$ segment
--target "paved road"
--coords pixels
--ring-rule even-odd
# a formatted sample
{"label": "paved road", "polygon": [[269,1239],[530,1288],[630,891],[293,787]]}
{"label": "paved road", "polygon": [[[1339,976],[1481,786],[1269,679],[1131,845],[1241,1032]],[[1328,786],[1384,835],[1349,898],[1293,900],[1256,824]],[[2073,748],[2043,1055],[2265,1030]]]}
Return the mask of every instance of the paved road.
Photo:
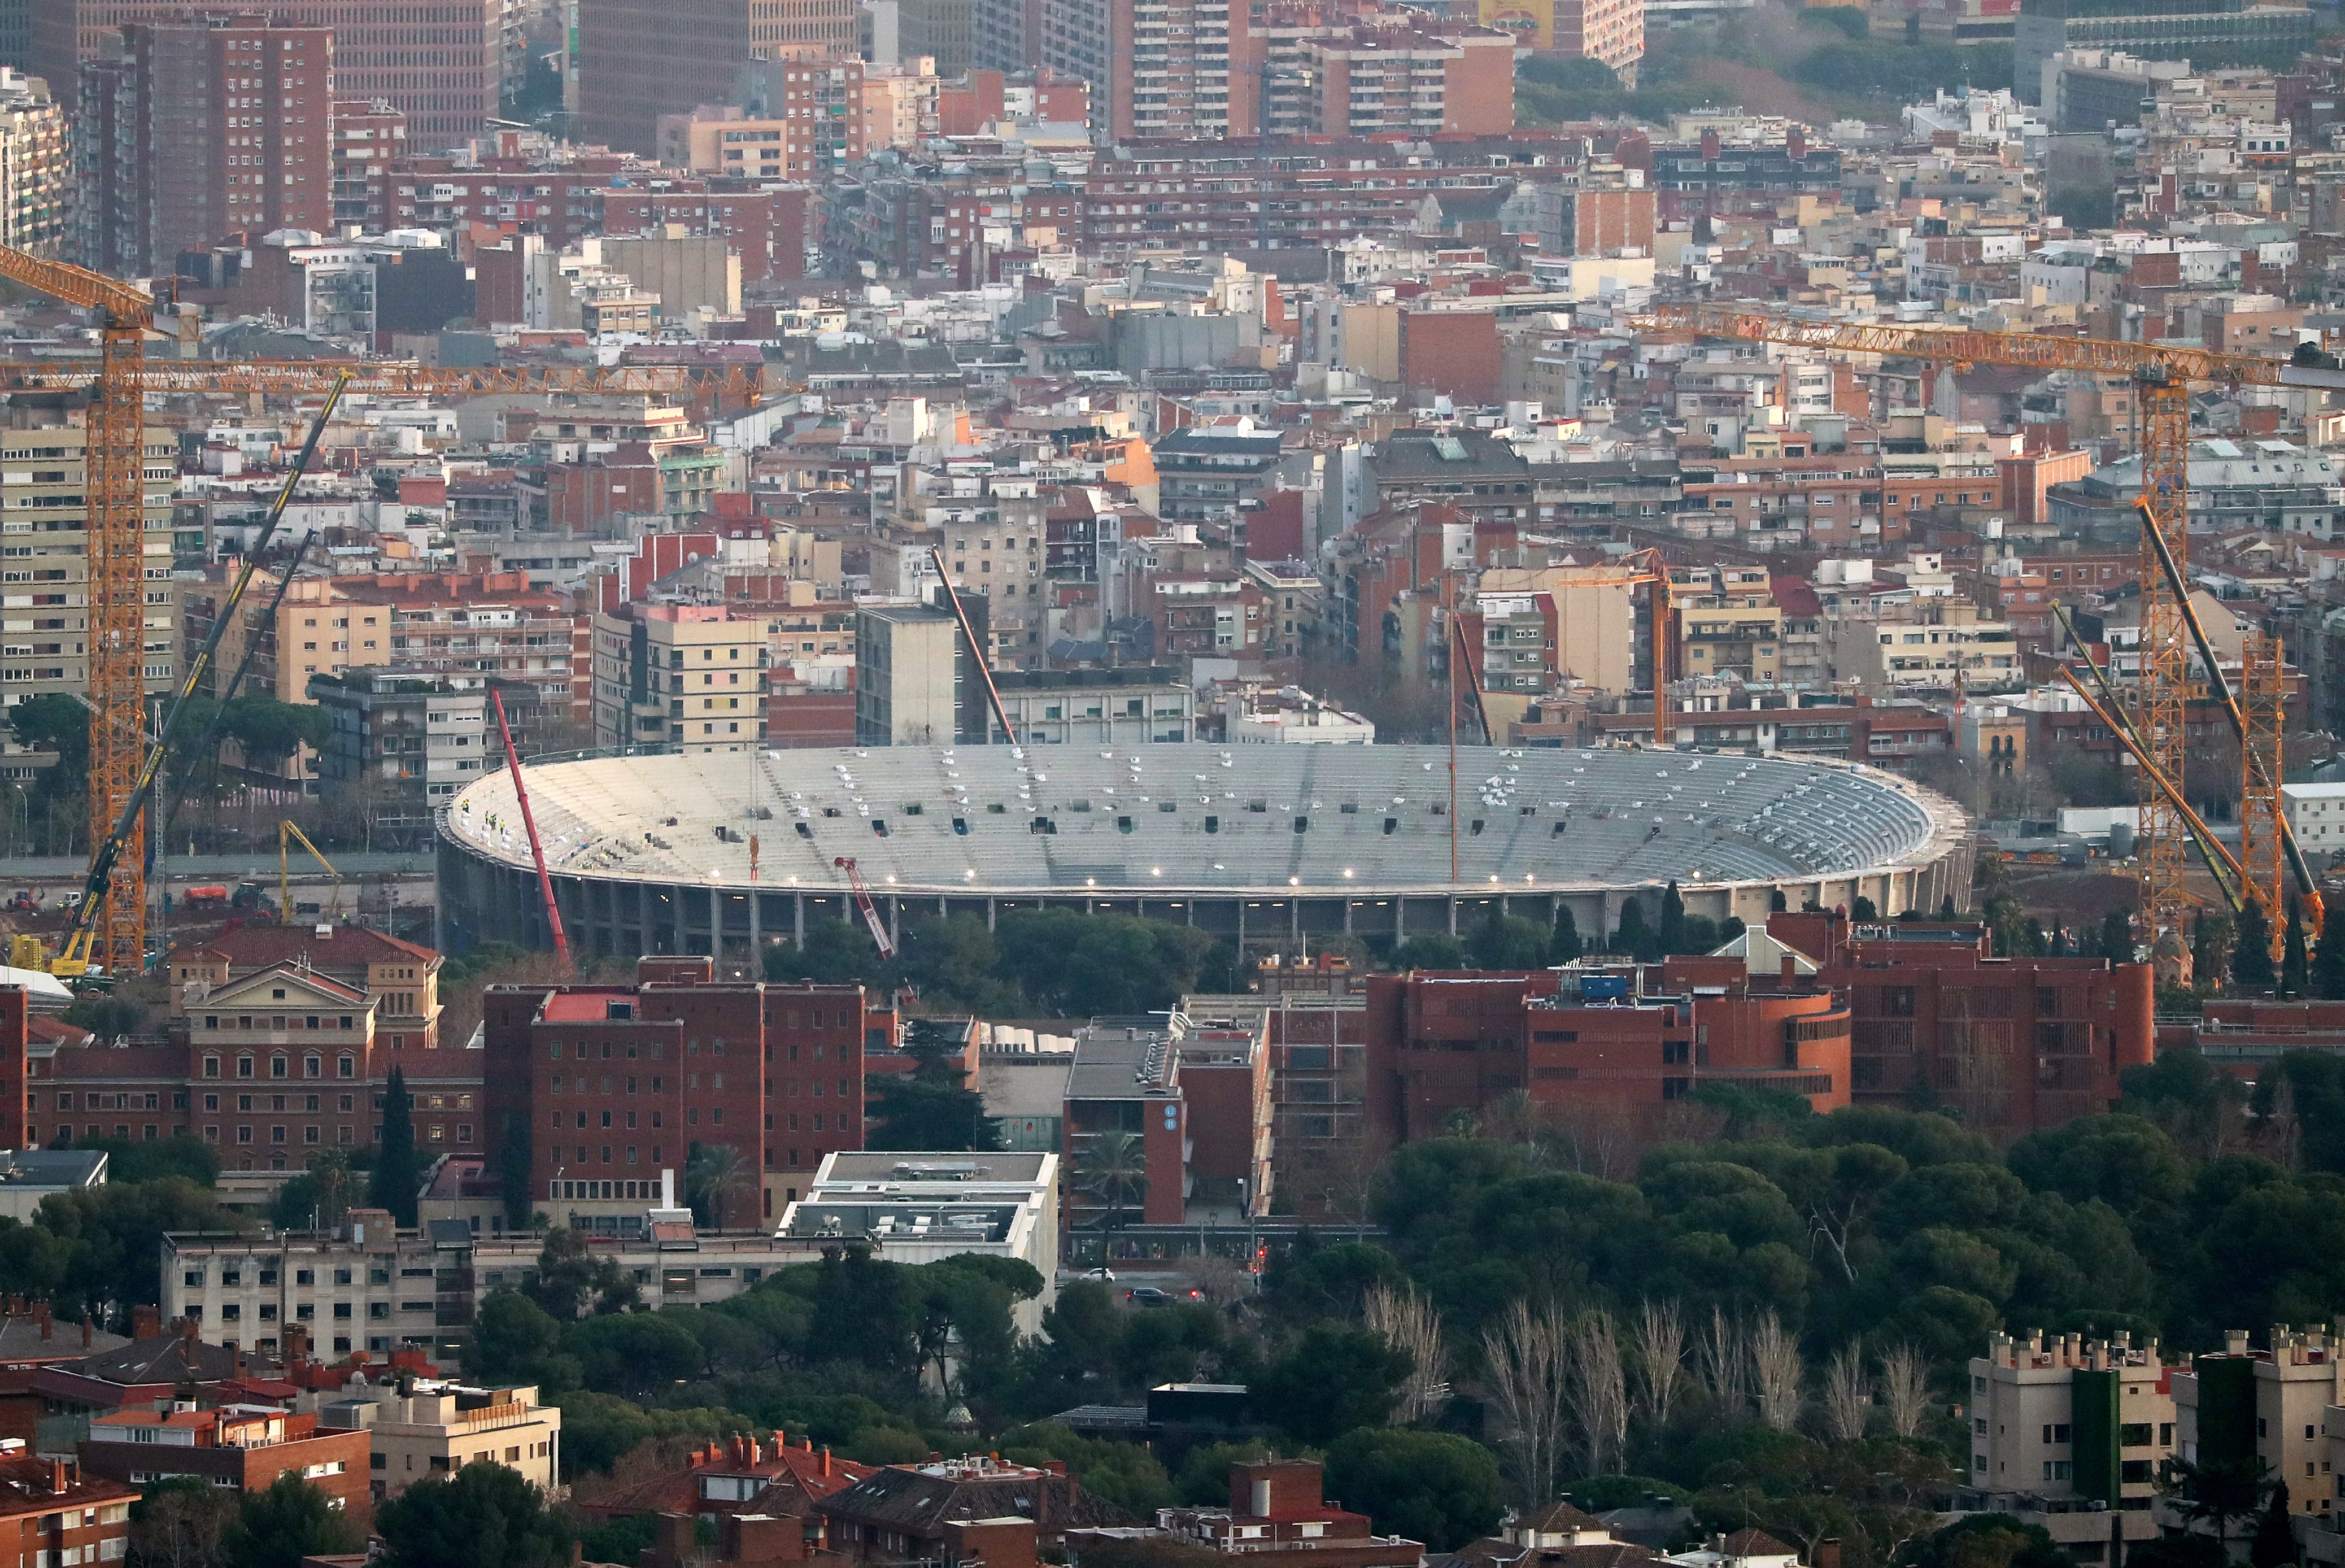
{"label": "paved road", "polygon": [[[208,882],[224,881],[248,876],[275,878],[277,859],[273,843],[246,854],[217,854],[171,857],[167,868],[172,881]],[[334,863],[347,877],[370,876],[381,872],[428,876],[435,871],[435,857],[430,852],[334,853]],[[9,860],[1,872],[14,886],[77,881],[87,871],[85,858],[35,857]]]}

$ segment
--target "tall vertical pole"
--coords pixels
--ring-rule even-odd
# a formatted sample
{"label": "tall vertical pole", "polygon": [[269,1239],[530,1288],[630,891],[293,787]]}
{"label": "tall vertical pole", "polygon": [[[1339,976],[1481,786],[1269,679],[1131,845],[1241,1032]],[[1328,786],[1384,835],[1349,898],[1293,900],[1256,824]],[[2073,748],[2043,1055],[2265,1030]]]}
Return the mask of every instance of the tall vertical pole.
{"label": "tall vertical pole", "polygon": [[2244,881],[2265,910],[2271,955],[2278,960],[2285,943],[2288,867],[2283,847],[2283,803],[2276,782],[2284,776],[2281,751],[2283,707],[2282,643],[2259,630],[2251,630],[2244,640],[2239,699],[2241,722],[2242,786],[2240,803],[2240,859]]}
{"label": "tall vertical pole", "polygon": [[[2158,769],[2178,790],[2184,788],[2188,749],[2185,712],[2188,685],[2188,647],[2179,591],[2166,581],[2157,555],[2161,542],[2170,555],[2187,589],[2188,388],[2178,381],[2144,377],[2136,385],[2141,409],[2144,536],[2141,547],[2139,677],[2135,696],[2135,723]],[[2137,789],[2139,822],[2137,842],[2143,942],[2153,944],[2163,932],[2182,933],[2187,903],[2183,883],[2186,846],[2184,824],[2176,805],[2156,789]]]}

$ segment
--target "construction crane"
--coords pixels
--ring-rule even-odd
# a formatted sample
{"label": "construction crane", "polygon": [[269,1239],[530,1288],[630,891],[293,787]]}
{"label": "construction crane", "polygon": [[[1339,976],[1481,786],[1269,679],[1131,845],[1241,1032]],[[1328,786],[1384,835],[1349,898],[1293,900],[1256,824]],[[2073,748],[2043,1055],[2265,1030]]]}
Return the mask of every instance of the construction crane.
{"label": "construction crane", "polygon": [[970,618],[952,584],[940,546],[931,546],[929,553],[944,593],[948,607],[956,619],[973,664],[985,687],[993,717],[1012,748],[1020,744],[1017,733],[1010,718],[991,673],[987,650],[980,645]]}
{"label": "construction crane", "polygon": [[96,966],[117,974],[143,969],[146,954],[146,803],[155,771],[145,728],[146,535],[143,506],[145,406],[147,395],[217,394],[332,398],[342,391],[390,395],[622,395],[700,391],[720,406],[753,403],[761,390],[757,375],[742,366],[580,366],[444,369],[401,363],[147,361],[143,343],[154,325],[155,297],[119,280],[0,245],[0,277],[96,314],[101,347],[96,364],[30,361],[0,364],[0,392],[86,393],[86,621],[87,698],[91,706],[88,792],[92,865],[62,952],[46,965],[54,973],[79,975]]}
{"label": "construction crane", "polygon": [[878,911],[868,886],[861,875],[856,859],[851,857],[836,857],[833,865],[845,873],[855,902],[873,938],[881,960],[885,962],[895,957],[896,947]]}
{"label": "construction crane", "polygon": [[323,907],[322,918],[330,921],[339,913],[340,894],[343,880],[340,872],[297,824],[289,819],[279,820],[279,924],[294,924],[293,904],[290,896],[289,844],[297,840],[332,878],[332,887],[328,902]]}
{"label": "construction crane", "polygon": [[2137,841],[2141,918],[2150,941],[2165,931],[2179,934],[2188,901],[2182,881],[2187,824],[2177,807],[2185,780],[2188,744],[2185,718],[2188,676],[2184,596],[2160,568],[2161,549],[2170,557],[2178,584],[2188,558],[2187,520],[2189,391],[2191,383],[2345,389],[2345,372],[2279,360],[2146,342],[2123,342],[2081,337],[1894,325],[1873,325],[1783,317],[1732,302],[1663,305],[1633,319],[1638,329],[1817,350],[1917,359],[1953,365],[1988,364],[2125,377],[2135,389],[2141,432],[2143,539],[2140,578],[2140,672],[2131,715],[2152,769],[2172,787],[2143,790]]}
{"label": "construction crane", "polygon": [[500,692],[492,685],[491,695],[521,813],[533,856],[551,934],[559,960],[566,972],[575,972],[575,966],[552,884],[541,838],[535,826],[518,754]]}

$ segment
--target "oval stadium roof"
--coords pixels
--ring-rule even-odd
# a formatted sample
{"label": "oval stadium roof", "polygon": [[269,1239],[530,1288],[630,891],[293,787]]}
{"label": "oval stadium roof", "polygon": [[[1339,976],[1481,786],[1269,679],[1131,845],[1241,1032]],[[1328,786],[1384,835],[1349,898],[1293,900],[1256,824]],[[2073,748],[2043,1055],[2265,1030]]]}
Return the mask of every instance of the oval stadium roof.
{"label": "oval stadium roof", "polygon": [[[1467,748],[1457,753],[1455,883],[1447,751],[1438,747],[1164,744],[1138,747],[919,748],[603,757],[533,765],[525,776],[551,871],[557,876],[746,887],[838,887],[837,857],[852,857],[875,890],[945,892],[1303,889],[1371,891],[1500,885],[1539,890],[1779,881],[1928,864],[1960,845],[1968,825],[1953,803],[1873,769],[1813,760],[1626,750]],[[491,860],[526,869],[531,856],[507,773],[474,782],[451,806],[443,830],[454,842]]]}

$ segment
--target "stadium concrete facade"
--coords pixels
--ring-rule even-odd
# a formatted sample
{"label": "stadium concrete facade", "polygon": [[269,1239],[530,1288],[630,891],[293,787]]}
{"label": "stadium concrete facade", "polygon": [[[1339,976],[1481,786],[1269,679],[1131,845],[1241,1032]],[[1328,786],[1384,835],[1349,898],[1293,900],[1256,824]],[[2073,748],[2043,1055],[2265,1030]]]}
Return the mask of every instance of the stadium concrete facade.
{"label": "stadium concrete facade", "polygon": [[[1303,941],[1347,932],[1374,942],[1467,928],[1489,908],[1548,921],[1568,906],[1583,933],[1613,930],[1630,900],[1656,903],[1674,880],[1690,914],[1761,921],[1779,891],[1790,908],[1870,901],[1883,917],[1969,901],[1971,825],[1954,802],[1874,769],[1817,760],[1624,749],[1472,748],[1459,751],[1455,781],[1442,747],[1262,747],[1198,744],[1102,748],[887,748],[707,754],[614,753],[529,764],[525,781],[565,929],[582,956],[714,952],[722,970],[749,970],[764,945],[802,939],[817,921],[858,919],[839,859],[854,859],[891,930],[921,915],[1063,906],[1190,922],[1254,952],[1292,951]],[[551,947],[536,873],[509,772],[474,782],[441,816],[442,944],[454,952],[490,939]]]}

